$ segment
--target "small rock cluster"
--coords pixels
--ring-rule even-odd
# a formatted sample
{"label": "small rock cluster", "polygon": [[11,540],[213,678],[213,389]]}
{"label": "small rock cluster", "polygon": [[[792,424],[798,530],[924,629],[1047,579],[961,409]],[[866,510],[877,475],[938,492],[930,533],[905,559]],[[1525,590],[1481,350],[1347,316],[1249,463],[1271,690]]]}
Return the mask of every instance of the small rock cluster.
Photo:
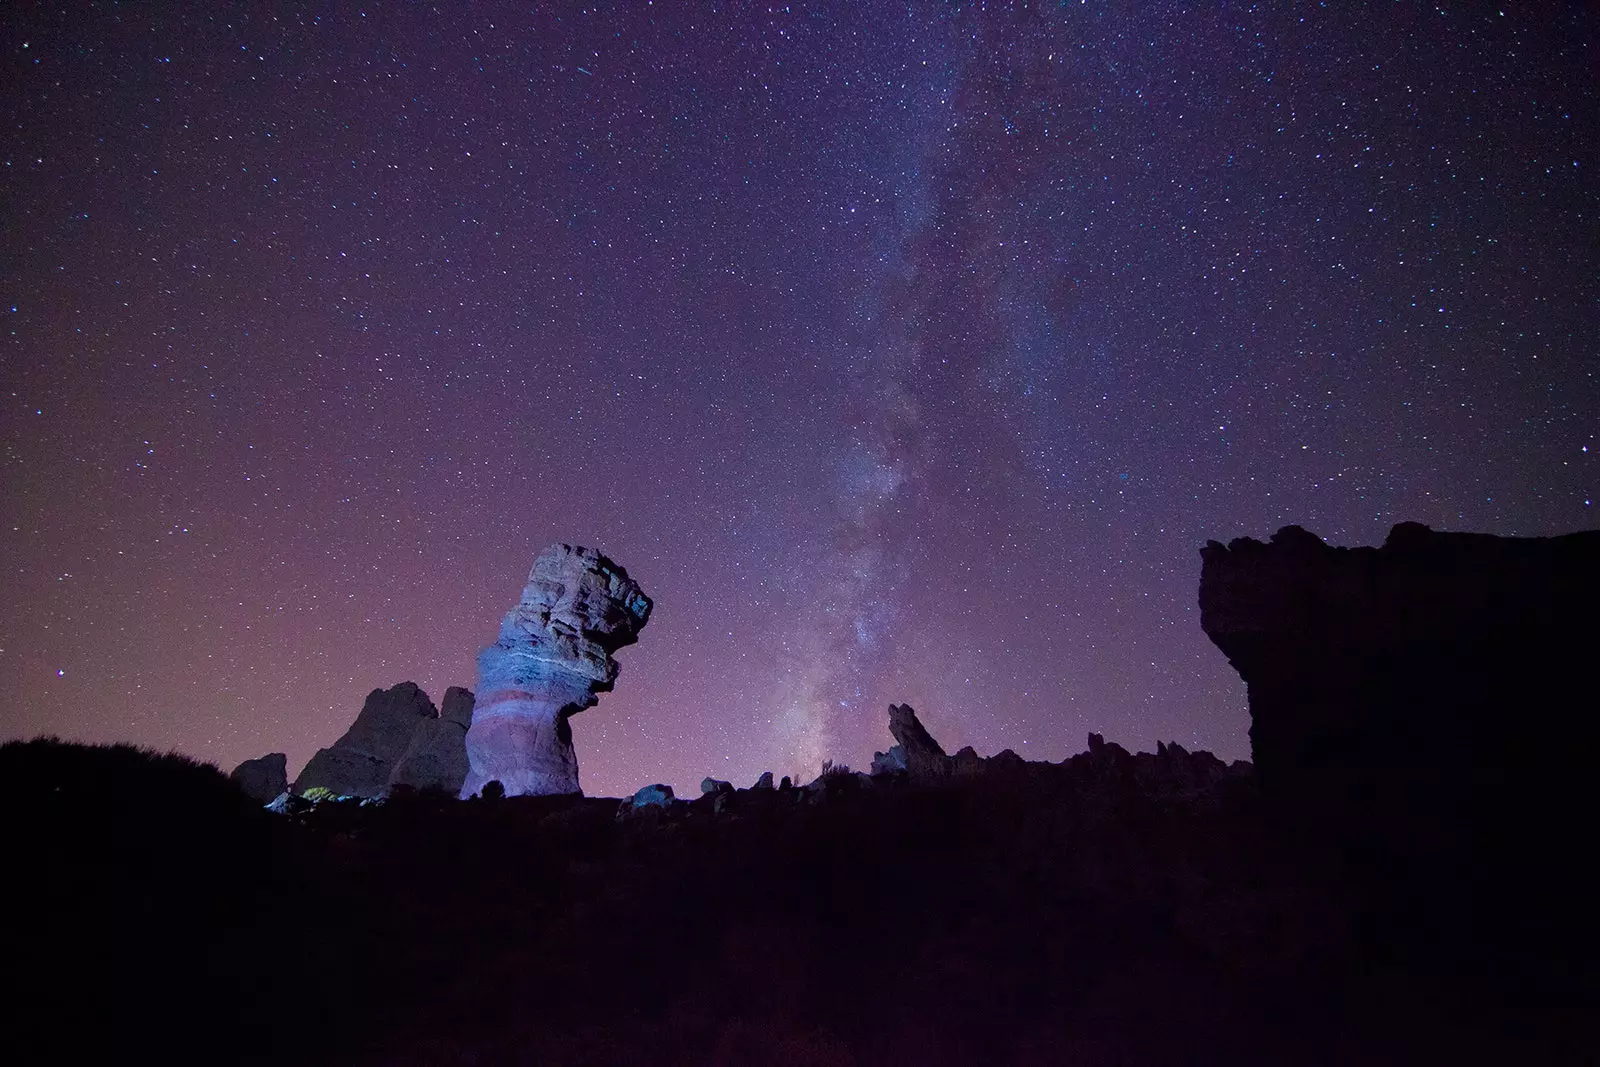
{"label": "small rock cluster", "polygon": [[1156,753],[1132,753],[1097,734],[1088,734],[1088,751],[1057,763],[1026,761],[1009,748],[987,759],[968,746],[948,756],[907,704],[889,706],[889,728],[897,743],[886,752],[875,753],[870,775],[827,763],[814,781],[796,787],[787,776],[775,788],[771,771],[763,773],[749,789],[738,789],[729,782],[707,776],[701,783],[701,796],[693,801],[676,798],[670,785],[647,785],[620,803],[618,820],[680,818],[702,811],[718,814],[758,811],[773,803],[824,804],[835,798],[868,789],[902,786],[933,786],[983,776],[1022,778],[1065,775],[1085,783],[1099,783],[1116,795],[1126,792],[1177,798],[1207,794],[1228,783],[1248,780],[1251,766],[1241,760],[1229,765],[1206,751],[1191,753],[1176,742],[1158,744]]}

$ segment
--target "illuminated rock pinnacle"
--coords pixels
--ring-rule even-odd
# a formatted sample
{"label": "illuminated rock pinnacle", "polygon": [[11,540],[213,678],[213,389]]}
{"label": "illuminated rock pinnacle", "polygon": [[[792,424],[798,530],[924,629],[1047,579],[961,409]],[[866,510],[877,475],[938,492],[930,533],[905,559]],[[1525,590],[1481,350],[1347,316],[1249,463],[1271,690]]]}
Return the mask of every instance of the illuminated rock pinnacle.
{"label": "illuminated rock pinnacle", "polygon": [[481,651],[477,663],[477,699],[466,741],[469,769],[460,795],[475,796],[489,781],[500,781],[507,796],[581,793],[568,717],[597,703],[597,694],[612,689],[620,667],[610,653],[633,642],[649,618],[652,602],[620,566],[591,549],[558,544],[545,549],[535,560],[519,604],[504,617],[498,639]]}

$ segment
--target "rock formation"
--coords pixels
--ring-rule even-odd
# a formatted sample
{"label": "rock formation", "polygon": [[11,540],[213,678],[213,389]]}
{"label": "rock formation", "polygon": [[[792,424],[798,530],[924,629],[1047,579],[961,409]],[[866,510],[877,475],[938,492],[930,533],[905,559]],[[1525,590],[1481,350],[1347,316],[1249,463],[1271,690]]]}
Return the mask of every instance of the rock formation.
{"label": "rock formation", "polygon": [[288,790],[286,753],[272,753],[261,757],[244,761],[231,772],[229,777],[247,796],[264,806]]}
{"label": "rock formation", "polygon": [[674,801],[674,792],[671,786],[658,783],[643,787],[635,792],[632,797],[624,801],[624,805],[636,810],[652,806],[666,808],[671,807]]}
{"label": "rock formation", "polygon": [[1595,805],[1588,783],[1595,740],[1594,656],[1600,645],[1600,531],[1527,539],[1435,532],[1416,523],[1395,525],[1382,548],[1335,549],[1296,525],[1279,530],[1267,545],[1248,538],[1205,546],[1199,598],[1203,629],[1245,679],[1249,695],[1252,752],[1261,791],[1275,813],[1301,833],[1344,850],[1375,886],[1412,886],[1412,903],[1394,905],[1395,930],[1415,927],[1414,917],[1446,915],[1455,907],[1457,931],[1490,915],[1503,936],[1507,918],[1559,914],[1552,890],[1574,884],[1568,848],[1540,849],[1534,841],[1587,835]]}
{"label": "rock formation", "polygon": [[870,773],[875,776],[898,774],[907,772],[904,749],[898,745],[893,745],[885,752],[875,752],[871,764]]}
{"label": "rock formation", "polygon": [[889,705],[889,728],[898,744],[906,771],[914,781],[938,778],[949,774],[951,767],[950,758],[921,723],[910,705]]}
{"label": "rock formation", "polygon": [[416,728],[405,752],[395,765],[388,782],[391,791],[397,788],[458,794],[468,771],[465,738],[471,723],[474,705],[474,693],[462,687],[450,687],[445,693],[439,717],[421,722]]}
{"label": "rock formation", "polygon": [[[1533,753],[1534,732],[1511,724],[1554,723],[1576,693],[1594,694],[1591,660],[1600,643],[1600,531],[1531,540],[1432,531],[1417,523],[1396,525],[1382,548],[1335,549],[1296,525],[1283,528],[1266,545],[1248,538],[1205,546],[1199,598],[1202,628],[1244,678],[1249,690],[1253,757],[1264,791],[1339,820],[1378,801],[1455,804],[1459,786],[1506,786],[1509,770],[1525,781],[1552,752]],[[1592,736],[1592,715],[1562,725],[1565,747],[1577,741],[1570,729]]]}
{"label": "rock formation", "polygon": [[299,795],[317,786],[339,795],[375,797],[386,794],[392,771],[410,747],[414,735],[423,723],[437,719],[438,713],[429,697],[413,682],[403,682],[387,690],[373,689],[352,726],[332,746],[317,751],[294,782],[293,791]]}
{"label": "rock formation", "polygon": [[492,780],[501,782],[508,796],[581,793],[568,717],[596,704],[597,694],[612,689],[620,666],[610,653],[634,641],[649,617],[652,602],[621,567],[593,550],[557,543],[536,558],[520,601],[504,618],[498,639],[478,656],[477,700],[466,742],[469,770],[460,795],[471,796]]}

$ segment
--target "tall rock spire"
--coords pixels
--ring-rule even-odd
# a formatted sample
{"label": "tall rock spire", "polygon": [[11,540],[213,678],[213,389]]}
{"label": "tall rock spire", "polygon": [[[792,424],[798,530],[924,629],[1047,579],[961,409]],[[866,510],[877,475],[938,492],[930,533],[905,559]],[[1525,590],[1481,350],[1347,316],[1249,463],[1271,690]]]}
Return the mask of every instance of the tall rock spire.
{"label": "tall rock spire", "polygon": [[536,558],[520,601],[504,618],[497,641],[483,649],[477,660],[477,698],[466,740],[469,768],[461,796],[474,796],[490,781],[500,781],[508,796],[581,793],[568,717],[597,703],[597,694],[612,689],[620,667],[610,653],[635,641],[650,615],[652,603],[624,569],[594,550],[556,543]]}

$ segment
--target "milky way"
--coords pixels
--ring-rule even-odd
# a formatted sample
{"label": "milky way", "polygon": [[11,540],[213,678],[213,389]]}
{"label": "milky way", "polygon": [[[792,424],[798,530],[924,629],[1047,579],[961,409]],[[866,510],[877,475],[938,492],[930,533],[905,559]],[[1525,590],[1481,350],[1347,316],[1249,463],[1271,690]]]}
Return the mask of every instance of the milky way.
{"label": "milky way", "polygon": [[1593,527],[1599,420],[1595,21],[1577,6],[1262,10],[1136,3],[1003,11],[928,5],[492,9],[448,16],[390,4],[271,15],[159,6],[3,14],[3,458],[0,731],[171,746],[220,763],[286,750],[292,770],[345,729],[369,688],[414,679],[435,696],[464,683],[541,547],[558,540],[598,547],[626,567],[658,605],[611,694],[572,723],[588,792],[815,771],[825,757],[862,767],[887,742],[886,704],[909,701],[944,744],[1060,760],[1093,729],[1136,749],[1170,738],[1235,759],[1249,754],[1244,687],[1200,632],[1195,599],[1200,545],[1298,523],[1339,544],[1379,543],[1395,521],[1526,536]]}

